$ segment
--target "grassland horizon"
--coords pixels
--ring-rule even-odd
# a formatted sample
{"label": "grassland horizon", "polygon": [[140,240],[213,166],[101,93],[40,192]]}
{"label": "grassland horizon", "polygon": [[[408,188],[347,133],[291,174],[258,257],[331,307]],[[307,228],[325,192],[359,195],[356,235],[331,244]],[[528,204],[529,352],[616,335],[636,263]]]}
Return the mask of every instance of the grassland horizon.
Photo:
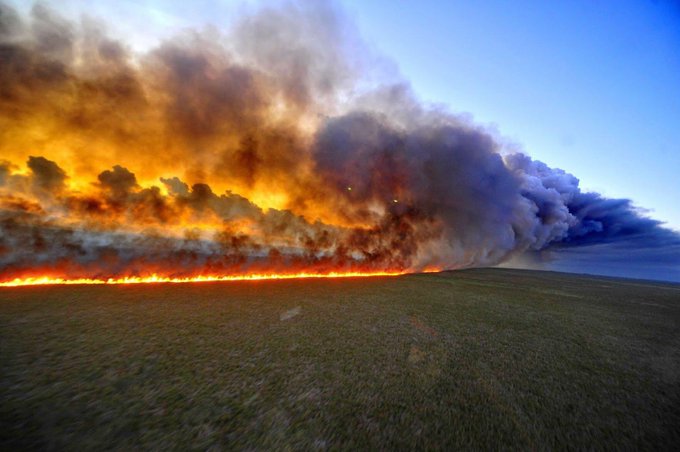
{"label": "grassland horizon", "polygon": [[43,286],[0,289],[0,449],[130,449],[267,449],[560,448],[625,448],[672,449],[680,440],[680,284],[559,273],[495,268],[389,277],[105,286]]}

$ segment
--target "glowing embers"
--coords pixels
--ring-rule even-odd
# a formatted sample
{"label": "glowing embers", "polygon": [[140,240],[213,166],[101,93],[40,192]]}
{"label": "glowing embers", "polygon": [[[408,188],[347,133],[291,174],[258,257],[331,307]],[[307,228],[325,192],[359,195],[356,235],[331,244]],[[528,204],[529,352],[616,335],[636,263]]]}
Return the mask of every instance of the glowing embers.
{"label": "glowing embers", "polygon": [[131,284],[172,283],[190,283],[232,281],[269,280],[315,278],[352,278],[361,277],[394,276],[406,274],[402,271],[387,271],[383,272],[340,272],[318,273],[264,274],[220,275],[203,275],[188,277],[173,277],[154,275],[141,277],[133,276],[117,278],[100,279],[80,278],[71,279],[58,277],[44,276],[18,278],[0,283],[0,287],[11,287],[45,285],[76,285]]}

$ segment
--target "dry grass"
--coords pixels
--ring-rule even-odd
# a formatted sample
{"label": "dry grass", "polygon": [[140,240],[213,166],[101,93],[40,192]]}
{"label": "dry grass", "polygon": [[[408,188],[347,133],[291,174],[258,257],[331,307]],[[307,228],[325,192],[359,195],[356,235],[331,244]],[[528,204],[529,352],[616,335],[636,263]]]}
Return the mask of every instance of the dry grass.
{"label": "dry grass", "polygon": [[0,290],[0,449],[198,448],[267,449],[557,448],[672,448],[680,444],[680,286],[549,273],[494,269],[370,279],[238,282],[190,285],[16,288]]}

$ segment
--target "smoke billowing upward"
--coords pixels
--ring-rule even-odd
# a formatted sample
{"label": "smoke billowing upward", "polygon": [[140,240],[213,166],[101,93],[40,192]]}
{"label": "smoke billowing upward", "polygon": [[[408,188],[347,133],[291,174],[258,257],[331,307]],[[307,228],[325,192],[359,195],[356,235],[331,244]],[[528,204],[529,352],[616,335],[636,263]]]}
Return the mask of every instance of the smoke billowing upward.
{"label": "smoke billowing upward", "polygon": [[494,265],[509,261],[568,259],[596,254],[618,262],[627,254],[636,255],[640,263],[658,262],[666,272],[660,278],[680,279],[680,237],[636,209],[629,201],[580,191],[576,177],[504,148],[503,143],[483,128],[450,113],[420,105],[404,82],[383,85],[363,83],[362,74],[369,70],[349,26],[331,4],[319,3],[303,6],[293,4],[244,16],[231,30],[190,30],[145,53],[134,53],[126,43],[108,35],[94,19],[70,20],[38,3],[27,18],[0,3],[0,280],[46,274],[70,278],[101,278],[155,274],[174,276],[260,272],[409,271]]}

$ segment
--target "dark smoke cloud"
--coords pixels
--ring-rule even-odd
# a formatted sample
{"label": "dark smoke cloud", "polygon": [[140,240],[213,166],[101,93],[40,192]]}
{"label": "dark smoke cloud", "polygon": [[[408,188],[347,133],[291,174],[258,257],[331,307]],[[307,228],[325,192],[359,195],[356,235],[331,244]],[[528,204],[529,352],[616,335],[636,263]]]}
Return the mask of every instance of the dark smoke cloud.
{"label": "dark smoke cloud", "polygon": [[117,165],[111,170],[106,170],[99,175],[98,179],[102,187],[111,193],[112,197],[120,199],[127,197],[127,196],[133,188],[137,186],[136,176],[126,168]]}
{"label": "dark smoke cloud", "polygon": [[65,185],[66,175],[64,171],[55,163],[42,157],[36,157],[30,156],[27,165],[32,173],[34,186],[37,190],[49,193],[59,192],[62,191]]}
{"label": "dark smoke cloud", "polygon": [[506,157],[508,168],[524,176],[523,196],[530,200],[544,231],[545,225],[551,225],[552,234],[544,234],[550,240],[540,246],[533,246],[524,254],[525,258],[513,261],[520,266],[530,262],[527,266],[567,271],[676,281],[680,281],[680,234],[664,227],[662,223],[648,217],[629,200],[607,198],[597,193],[581,192],[577,178],[559,169],[552,169],[541,162],[533,161],[525,155],[516,154]]}
{"label": "dark smoke cloud", "polygon": [[[0,280],[41,273],[73,277],[107,277],[156,273],[173,276],[278,271],[421,270],[425,268],[461,268],[531,260],[531,266],[680,279],[680,237],[624,199],[612,199],[580,190],[578,178],[519,153],[508,153],[498,138],[465,118],[420,104],[405,82],[369,88],[361,80],[366,61],[349,24],[332,4],[320,2],[305,6],[292,4],[246,16],[224,35],[216,31],[188,31],[143,54],[135,54],[123,43],[111,38],[90,18],[77,25],[38,3],[26,19],[0,3],[0,149],[5,160],[0,161]],[[268,198],[280,199],[275,209],[265,206]]]}

